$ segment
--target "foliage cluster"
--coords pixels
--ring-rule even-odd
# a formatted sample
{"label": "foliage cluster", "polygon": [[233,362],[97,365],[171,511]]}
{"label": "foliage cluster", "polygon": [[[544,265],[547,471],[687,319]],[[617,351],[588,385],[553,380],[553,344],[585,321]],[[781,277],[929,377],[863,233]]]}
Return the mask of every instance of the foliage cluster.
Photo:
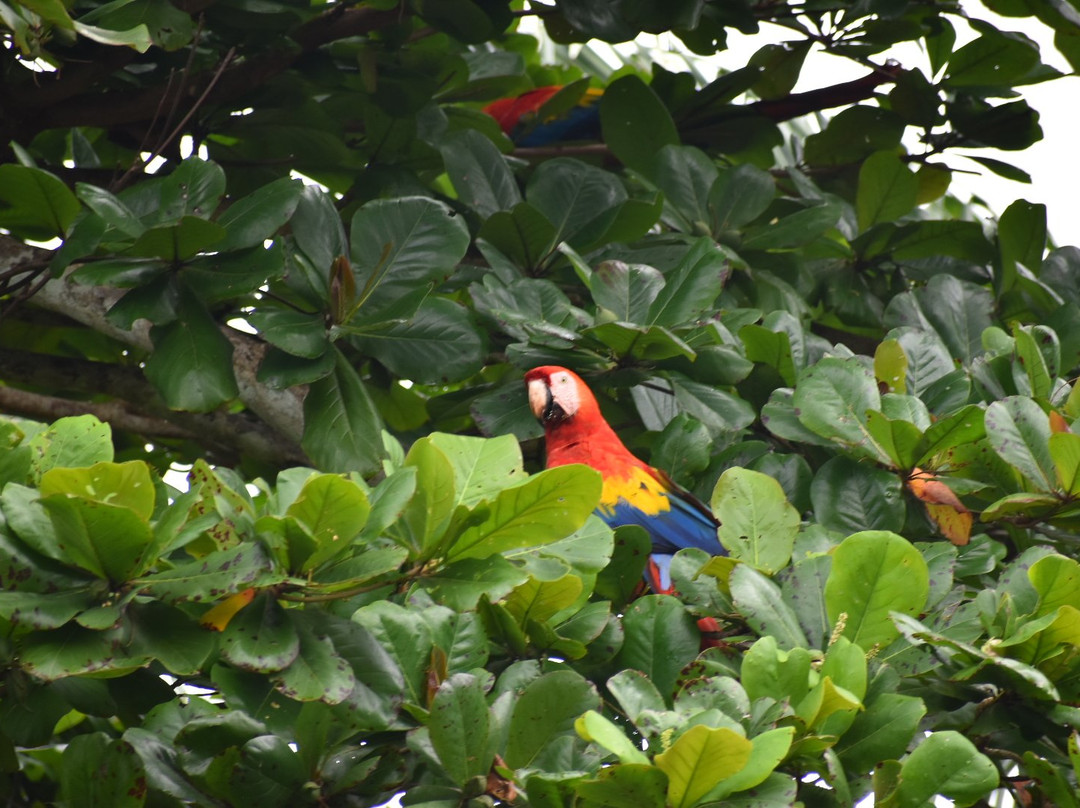
{"label": "foliage cluster", "polygon": [[[965,807],[1010,789],[1022,804],[1075,808],[1080,757],[1080,391],[1080,250],[1049,248],[1043,207],[1020,200],[989,223],[947,195],[950,170],[974,164],[1021,181],[1023,172],[977,150],[1027,148],[1041,132],[1018,87],[1055,77],[1034,43],[944,2],[768,3],[572,0],[528,8],[493,0],[313,4],[282,0],[18,1],[0,6],[5,35],[0,181],[0,341],[0,599],[0,759],[8,803],[83,806],[378,805],[404,791],[404,805],[664,808],[850,806],[870,793],[883,808],[921,808],[942,795]],[[581,466],[539,471],[537,429],[524,399],[520,371],[538,364],[568,365],[588,377],[612,423],[634,448],[713,506],[730,559],[683,551],[672,565],[678,594],[634,597],[649,542],[637,528],[609,529],[593,515],[600,480]],[[630,64],[612,73],[588,46],[543,63],[539,41],[514,27],[534,15],[560,44],[670,31],[694,54],[722,52],[729,28],[752,34],[763,21],[790,29],[790,43],[761,47],[747,65],[714,78]],[[584,103],[586,88],[602,89],[597,142],[520,148],[480,109],[485,102],[553,82],[564,86],[525,128]],[[995,2],[996,12],[1042,19],[1071,64],[1080,63],[1080,14],[1065,1]],[[854,81],[805,93],[791,92],[812,48],[851,58]],[[883,52],[901,41],[924,47],[931,70],[885,63]],[[159,474],[174,460],[192,463],[186,493],[168,487]],[[819,132],[801,138],[783,122],[829,109]],[[724,634],[703,651],[697,617],[718,617]]]}

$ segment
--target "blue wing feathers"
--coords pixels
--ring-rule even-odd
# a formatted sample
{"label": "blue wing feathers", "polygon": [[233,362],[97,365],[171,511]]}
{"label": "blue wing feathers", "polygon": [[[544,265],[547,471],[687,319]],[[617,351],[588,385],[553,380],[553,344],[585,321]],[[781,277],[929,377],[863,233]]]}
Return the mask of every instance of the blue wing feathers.
{"label": "blue wing feathers", "polygon": [[601,517],[612,527],[630,524],[642,526],[650,535],[654,551],[671,554],[682,548],[696,547],[714,555],[726,555],[726,551],[718,541],[715,521],[709,520],[698,510],[676,498],[671,498],[671,510],[648,514],[620,499],[610,514],[600,513]]}

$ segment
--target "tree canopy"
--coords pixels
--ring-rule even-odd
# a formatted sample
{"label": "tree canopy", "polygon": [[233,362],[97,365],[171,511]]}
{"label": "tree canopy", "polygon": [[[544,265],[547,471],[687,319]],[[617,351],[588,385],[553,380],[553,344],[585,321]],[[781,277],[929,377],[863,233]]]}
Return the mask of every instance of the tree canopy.
{"label": "tree canopy", "polygon": [[[870,794],[881,808],[988,805],[1008,792],[1022,805],[1076,808],[1080,765],[1080,251],[1051,245],[1044,207],[1021,200],[993,215],[947,194],[952,172],[977,168],[1023,183],[1023,172],[984,150],[1023,150],[1042,136],[1023,87],[1057,77],[1031,39],[944,0],[748,2],[742,0],[302,2],[292,0],[9,0],[0,3],[0,413],[0,792],[8,805],[169,806],[414,806],[633,808],[851,806]],[[547,363],[581,372],[626,443],[713,507],[730,558],[683,550],[672,564],[677,595],[637,595],[649,539],[638,527],[610,529],[595,516],[600,477],[579,465],[543,470],[541,435],[525,400],[522,372]],[[993,0],[990,11],[1045,22],[1069,64],[1080,67],[1080,12],[1065,0]],[[680,71],[632,58],[614,69],[594,43],[630,41],[643,32],[668,34],[688,56]],[[735,70],[708,67],[733,30],[754,36],[764,24],[787,32]],[[794,93],[808,53],[822,51],[849,59],[848,82]],[[507,132],[483,109],[488,103],[552,85],[562,87]],[[536,143],[540,128],[587,107],[592,129]],[[926,53],[925,69],[888,58],[904,42]],[[695,619],[715,617],[724,630],[703,649]],[[186,491],[161,478],[176,463],[189,470]]]}

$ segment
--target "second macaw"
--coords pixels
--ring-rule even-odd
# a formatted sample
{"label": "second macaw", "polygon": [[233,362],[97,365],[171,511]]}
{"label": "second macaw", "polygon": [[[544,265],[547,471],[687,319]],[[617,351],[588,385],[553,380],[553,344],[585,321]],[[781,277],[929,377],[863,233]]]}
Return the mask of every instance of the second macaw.
{"label": "second macaw", "polygon": [[717,536],[718,521],[704,504],[673,482],[667,474],[649,466],[631,453],[603,417],[593,393],[579,376],[564,367],[542,366],[528,371],[525,376],[530,407],[545,429],[548,468],[579,462],[597,469],[602,474],[603,484],[597,514],[612,527],[633,524],[643,527],[651,536],[653,552],[645,575],[654,593],[673,592],[670,571],[671,556],[680,549],[695,547],[714,555],[728,555]]}
{"label": "second macaw", "polygon": [[557,85],[535,88],[515,97],[500,99],[485,106],[484,111],[498,122],[501,128],[518,146],[531,147],[545,146],[568,141],[600,139],[601,134],[597,102],[602,95],[602,91],[592,88],[586,90],[576,105],[564,114],[542,120],[538,119],[542,107],[563,88]]}

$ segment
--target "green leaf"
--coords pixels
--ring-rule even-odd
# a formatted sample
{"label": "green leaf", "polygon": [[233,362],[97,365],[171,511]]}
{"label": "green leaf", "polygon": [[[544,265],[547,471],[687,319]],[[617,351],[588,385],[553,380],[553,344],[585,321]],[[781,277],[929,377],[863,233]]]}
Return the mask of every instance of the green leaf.
{"label": "green leaf", "polygon": [[479,234],[479,239],[486,241],[522,268],[531,269],[538,267],[552,253],[558,242],[558,233],[554,224],[537,208],[526,202],[522,202],[509,211],[496,212],[482,224]]}
{"label": "green leaf", "polygon": [[635,326],[622,323],[608,322],[583,330],[582,334],[610,348],[615,355],[650,361],[657,361],[680,356],[692,360],[697,356],[690,347],[666,328],[659,326]]}
{"label": "green leaf", "polygon": [[304,185],[295,178],[283,177],[266,184],[231,204],[217,219],[217,224],[228,231],[224,238],[216,248],[225,251],[260,246],[288,222],[298,206]]}
{"label": "green leaf", "polygon": [[644,172],[648,170],[656,153],[666,145],[679,145],[679,135],[672,117],[655,92],[633,74],[623,76],[610,84],[605,90],[600,103],[600,119],[604,140],[615,156],[627,167]]}
{"label": "green leaf", "polygon": [[622,667],[634,669],[646,674],[665,697],[670,697],[683,667],[697,656],[700,638],[694,622],[678,600],[671,596],[651,595],[636,599],[626,612],[623,621],[625,639],[617,660]]}
{"label": "green leaf", "polygon": [[312,359],[322,356],[326,353],[329,345],[326,325],[322,316],[288,309],[267,308],[263,307],[255,310],[245,318],[251,326],[257,330],[262,338],[291,355]]}
{"label": "green leaf", "polygon": [[89,588],[85,587],[65,592],[47,593],[43,594],[34,592],[6,591],[0,592],[0,616],[16,625],[39,630],[47,630],[57,628],[65,624],[78,614],[95,605],[96,598]]}
{"label": "green leaf", "polygon": [[664,276],[653,267],[641,264],[628,264],[621,261],[609,260],[597,265],[589,281],[593,299],[597,306],[610,312],[617,322],[628,323],[647,323],[649,308],[665,284]]}
{"label": "green leaf", "polygon": [[353,215],[351,226],[351,255],[360,289],[359,299],[370,311],[383,308],[396,299],[428,283],[439,283],[451,275],[468,247],[470,240],[465,221],[440,202],[424,197],[399,197],[391,199],[376,199],[365,204]]}
{"label": "green leaf", "polygon": [[995,452],[1024,476],[1040,491],[1052,491],[1056,488],[1057,476],[1049,448],[1050,430],[1048,416],[1032,399],[1018,396],[1010,396],[990,404],[986,409],[985,422],[987,437]]}
{"label": "green leaf", "polygon": [[574,735],[574,721],[589,710],[600,710],[600,699],[593,685],[579,674],[570,670],[558,670],[543,675],[529,683],[520,693],[511,715],[504,759],[509,767],[518,769],[530,766],[542,752],[560,736]]}
{"label": "green leaf", "polygon": [[914,737],[927,710],[925,703],[919,697],[890,693],[882,693],[868,704],[865,711],[858,714],[850,727],[843,735],[837,749],[847,771],[871,771],[879,762],[900,757],[908,747]]}
{"label": "green leaf", "polygon": [[233,345],[225,336],[216,322],[192,290],[182,285],[177,319],[164,326],[156,326],[150,331],[155,349],[146,360],[144,370],[147,377],[158,390],[169,406],[176,409],[200,412],[208,411],[237,396],[239,391],[232,367]]}
{"label": "green leaf", "polygon": [[1008,86],[1018,81],[1039,63],[1038,46],[1021,35],[1000,33],[996,31],[987,31],[952,54],[945,80],[946,84],[953,87]]}
{"label": "green leaf", "polygon": [[825,462],[815,476],[810,488],[810,496],[816,520],[829,529],[845,532],[870,529],[899,531],[903,526],[906,509],[903,498],[901,480],[896,474],[856,462],[847,457],[839,456]]}
{"label": "green leaf", "polygon": [[[665,808],[668,780],[663,771],[652,765],[625,764],[601,768],[596,779],[579,781],[575,786],[581,808]],[[558,802],[561,807],[565,802]]]}
{"label": "green leaf", "polygon": [[1010,205],[1000,217],[998,225],[998,243],[1003,275],[1001,279],[999,293],[1006,292],[1013,288],[1017,278],[1018,266],[1034,273],[1041,266],[1047,238],[1046,206],[1018,200]]}
{"label": "green leaf", "polygon": [[447,172],[460,200],[477,211],[485,219],[498,211],[508,211],[522,201],[516,181],[499,149],[484,135],[473,129],[466,129],[452,134],[439,144]]}
{"label": "green leaf", "polygon": [[763,732],[751,739],[752,747],[750,757],[745,767],[735,774],[725,779],[705,797],[705,801],[709,803],[727,798],[734,793],[756,788],[767,781],[786,756],[791,747],[795,732],[795,727],[780,727]]}
{"label": "green leaf", "polygon": [[834,550],[832,567],[825,589],[825,601],[829,620],[834,623],[843,619],[843,635],[862,648],[885,645],[900,634],[889,616],[893,611],[911,615],[921,613],[929,593],[929,575],[927,565],[921,554],[904,538],[888,531],[868,530],[850,535]]}
{"label": "green leaf", "polygon": [[404,683],[399,685],[398,689],[407,702],[418,705],[426,704],[426,676],[431,660],[433,643],[431,629],[421,614],[392,602],[380,600],[359,608],[352,616],[352,621],[365,628],[373,637],[377,646],[394,661],[404,677]]}
{"label": "green leaf", "polygon": [[103,732],[75,736],[64,750],[60,770],[60,792],[65,805],[78,808],[108,805],[118,808],[138,808],[146,803],[146,772],[142,761],[132,745],[123,739],[111,739]]}
{"label": "green leaf", "polygon": [[548,469],[530,478],[523,484],[501,491],[495,498],[481,521],[468,527],[455,537],[446,553],[447,559],[481,558],[519,548],[535,546],[553,542],[579,529],[595,508],[600,496],[601,478],[596,471],[579,464]]}
{"label": "green leaf", "polygon": [[916,205],[918,190],[918,180],[893,151],[878,151],[868,157],[860,168],[856,201],[856,212],[860,230],[864,231],[878,223],[895,221],[910,211]]}
{"label": "green leaf", "polygon": [[519,625],[527,628],[530,622],[542,623],[548,620],[556,614],[574,604],[582,593],[584,584],[579,576],[568,573],[555,580],[540,580],[531,577],[524,583],[517,587],[504,601],[504,607],[518,621]]}
{"label": "green leaf", "polygon": [[720,541],[735,557],[748,563],[768,574],[774,573],[788,564],[801,520],[799,514],[788,502],[783,490],[775,479],[749,469],[734,468],[726,470],[718,481],[712,495],[711,507],[720,522],[719,535]]}
{"label": "green leaf", "polygon": [[1080,494],[1080,435],[1069,432],[1052,434],[1049,439],[1049,450],[1057,475],[1058,482],[1062,490],[1073,496]]}
{"label": "green leaf", "polygon": [[1051,554],[1039,559],[1028,570],[1028,577],[1040,597],[1035,615],[1039,616],[1053,614],[1062,606],[1069,606],[1080,610],[1080,566],[1073,560],[1057,554]]}
{"label": "green leaf", "polygon": [[730,255],[723,247],[710,239],[703,238],[697,240],[675,268],[665,276],[665,284],[649,308],[648,324],[675,327],[689,325],[711,310],[713,302],[720,293],[730,272]]}
{"label": "green leaf", "polygon": [[451,781],[462,787],[474,777],[486,776],[491,767],[494,753],[489,744],[490,718],[483,687],[479,679],[472,674],[456,673],[441,683],[432,700],[427,724],[430,734],[432,746]]}
{"label": "green leaf", "polygon": [[584,740],[597,743],[616,755],[622,764],[632,764],[649,765],[649,759],[624,733],[622,729],[598,712],[589,710],[575,721],[575,729]]}
{"label": "green leaf", "polygon": [[279,671],[289,666],[297,657],[300,652],[300,637],[292,620],[276,599],[266,594],[259,594],[252,603],[242,609],[228,624],[221,636],[222,658],[241,669],[262,673]]}
{"label": "green leaf", "polygon": [[915,464],[921,466],[931,461],[939,454],[961,444],[972,444],[986,436],[983,409],[976,405],[968,405],[957,411],[936,421],[924,433],[918,450],[920,454]]}
{"label": "green leaf", "polygon": [[300,652],[292,663],[273,677],[279,690],[290,698],[302,701],[318,700],[328,704],[339,704],[345,701],[353,691],[357,682],[352,668],[346,660],[336,652],[333,643],[328,637],[318,636],[304,625],[300,631]]}
{"label": "green leaf", "polygon": [[355,370],[338,350],[334,348],[335,364],[333,373],[312,383],[304,402],[304,432],[301,445],[317,467],[330,472],[358,471],[367,474],[375,469],[384,453],[380,436],[382,428],[381,420],[362,381]]}
{"label": "green leaf", "polygon": [[654,764],[668,775],[668,801],[676,808],[690,808],[723,780],[736,774],[744,768],[750,759],[752,751],[752,743],[728,728],[713,729],[699,725],[690,728],[677,739],[670,749],[656,756]]}
{"label": "green leaf", "polygon": [[112,461],[114,454],[111,427],[91,415],[62,417],[32,438],[28,444],[32,453],[31,468],[37,479],[54,467],[76,468],[90,466],[96,463]]}
{"label": "green leaf", "polygon": [[129,461],[124,463],[101,462],[87,468],[53,468],[43,474],[40,483],[40,492],[43,499],[58,493],[131,509],[144,523],[153,515],[156,494],[148,466],[144,461]]}
{"label": "green leaf", "polygon": [[41,498],[41,503],[47,510],[71,562],[96,575],[116,583],[124,582],[141,573],[152,560],[144,557],[154,538],[153,533],[146,521],[128,507],[61,494]]}
{"label": "green leaf", "polygon": [[744,250],[783,250],[806,245],[816,240],[836,225],[843,212],[842,206],[838,203],[829,201],[800,210],[777,220],[748,229],[742,246]]}
{"label": "green leaf", "polygon": [[748,623],[759,635],[772,637],[782,649],[810,646],[794,612],[783,600],[778,586],[769,579],[746,564],[740,564],[730,573],[730,590],[733,601]]}
{"label": "green leaf", "polygon": [[152,661],[150,656],[131,646],[129,633],[123,628],[103,630],[88,630],[72,622],[53,631],[35,632],[23,641],[20,651],[20,667],[29,674],[43,680],[52,681],[94,673],[121,675],[146,666]]}
{"label": "green leaf", "polygon": [[799,374],[792,403],[799,412],[799,422],[818,435],[854,449],[860,455],[885,464],[889,461],[888,453],[875,440],[866,425],[868,411],[881,409],[881,400],[872,370],[856,358],[826,357]]}
{"label": "green leaf", "polygon": [[180,601],[203,602],[217,599],[225,595],[232,594],[253,584],[270,585],[281,582],[284,578],[280,574],[272,573],[270,561],[261,545],[253,543],[245,543],[227,550],[217,552],[202,558],[180,564],[171,569],[145,576],[130,583],[147,593],[167,602]]}
{"label": "green leaf", "polygon": [[309,477],[298,497],[285,512],[306,526],[319,546],[302,564],[301,571],[314,569],[348,548],[364,526],[371,511],[367,496],[356,483],[336,475],[314,475]]}
{"label": "green leaf", "polygon": [[708,193],[708,207],[711,214],[712,232],[717,235],[746,225],[764,213],[776,195],[776,184],[771,174],[747,162],[719,174]]}
{"label": "green leaf", "polygon": [[748,696],[752,701],[765,697],[780,701],[787,699],[794,704],[802,700],[809,691],[809,678],[811,670],[811,654],[805,648],[797,647],[781,651],[774,637],[766,635],[755,642],[745,654],[741,664],[740,679]]}
{"label": "green leaf", "polygon": [[0,166],[0,226],[9,230],[17,237],[45,241],[58,236],[64,236],[82,208],[79,201],[63,182],[54,175],[37,168],[10,163]]}
{"label": "green leaf", "polygon": [[698,148],[687,146],[666,146],[655,154],[652,164],[644,173],[653,181],[664,197],[664,217],[685,234],[705,235],[710,233],[710,217],[708,202],[710,190],[718,176],[718,170],[714,161]]}
{"label": "green leaf", "polygon": [[573,247],[588,245],[602,236],[609,228],[617,215],[619,207],[627,200],[627,192],[615,176],[603,170],[574,159],[561,157],[543,161],[530,178],[526,190],[526,201],[555,226],[555,241],[565,241]]}
{"label": "green leaf", "polygon": [[466,308],[446,298],[432,297],[425,300],[410,318],[389,324],[386,328],[364,329],[363,333],[353,338],[353,343],[366,354],[374,357],[398,377],[425,384],[445,384],[465,379],[482,369],[487,349],[487,339]]}
{"label": "green leaf", "polygon": [[137,238],[145,231],[145,227],[134,213],[116,196],[103,189],[83,183],[76,183],[75,188],[76,194],[81,201],[104,221],[107,226],[116,230],[131,238]]}
{"label": "green leaf", "polygon": [[146,229],[124,253],[128,255],[145,258],[158,258],[170,262],[181,262],[190,259],[226,238],[227,231],[219,225],[197,216],[183,216],[178,223],[158,226]]}
{"label": "green leaf", "polygon": [[944,796],[961,805],[971,805],[999,785],[1000,776],[997,768],[990,759],[978,751],[971,741],[957,732],[949,730],[932,732],[903,762],[896,803],[899,808],[918,808],[936,795]]}

